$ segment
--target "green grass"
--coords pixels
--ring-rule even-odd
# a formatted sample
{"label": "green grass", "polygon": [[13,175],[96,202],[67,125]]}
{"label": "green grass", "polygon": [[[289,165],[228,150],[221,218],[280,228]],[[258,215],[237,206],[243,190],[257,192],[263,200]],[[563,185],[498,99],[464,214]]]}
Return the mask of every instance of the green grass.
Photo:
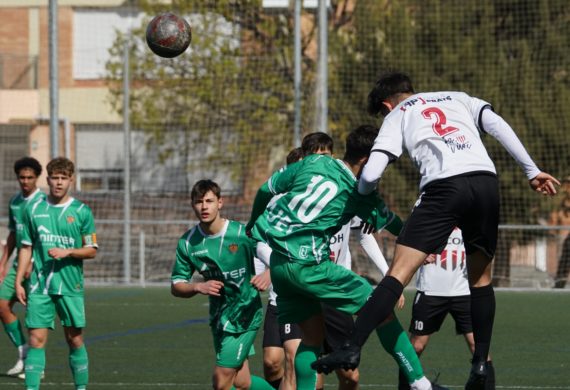
{"label": "green grass", "polygon": [[[214,360],[207,320],[207,299],[201,296],[186,300],[170,297],[169,288],[100,288],[90,287],[86,293],[88,324],[85,334],[90,360],[90,389],[136,389],[183,388],[208,389]],[[570,294],[550,292],[512,292],[498,291],[497,296],[497,312],[492,352],[497,372],[497,389],[570,389]],[[422,359],[426,373],[430,378],[440,373],[440,383],[462,390],[469,368],[469,355],[462,337],[454,335],[453,321],[448,317],[441,331],[433,336]],[[377,339],[373,334],[364,349],[361,366],[361,388],[366,389],[394,389],[397,379],[395,364],[381,348]],[[59,324],[48,340],[46,377],[41,388],[73,389],[67,361],[67,349]],[[5,372],[15,361],[15,351],[5,335],[0,337],[0,372]],[[260,334],[256,342],[257,355],[251,359],[252,372],[262,377]],[[23,388],[21,380],[0,375],[0,389]],[[412,295],[410,291],[406,308],[398,314],[406,329],[408,325]],[[336,379],[330,375],[326,380],[327,388],[336,389]]]}

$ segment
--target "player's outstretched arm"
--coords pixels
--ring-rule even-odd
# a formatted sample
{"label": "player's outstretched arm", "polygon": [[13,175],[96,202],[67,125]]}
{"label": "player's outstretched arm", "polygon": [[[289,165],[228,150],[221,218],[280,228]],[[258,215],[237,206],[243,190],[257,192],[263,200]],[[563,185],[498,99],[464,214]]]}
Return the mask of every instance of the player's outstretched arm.
{"label": "player's outstretched arm", "polygon": [[481,121],[483,130],[498,140],[502,145],[516,161],[523,170],[529,181],[530,186],[536,191],[545,195],[552,195],[556,194],[555,184],[560,185],[559,181],[548,173],[542,172],[538,168],[509,124],[501,117],[489,109],[485,109],[481,116]]}

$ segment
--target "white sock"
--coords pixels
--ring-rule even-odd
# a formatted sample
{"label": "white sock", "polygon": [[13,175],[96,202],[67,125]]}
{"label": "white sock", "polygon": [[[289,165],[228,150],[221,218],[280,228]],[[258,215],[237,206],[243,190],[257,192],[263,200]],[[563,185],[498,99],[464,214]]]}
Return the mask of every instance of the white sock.
{"label": "white sock", "polygon": [[417,380],[410,384],[410,386],[411,390],[431,390],[432,388],[431,383],[424,375],[423,377]]}
{"label": "white sock", "polygon": [[18,349],[19,359],[23,360],[25,359],[27,355],[28,346],[29,345],[25,344],[18,347]]}

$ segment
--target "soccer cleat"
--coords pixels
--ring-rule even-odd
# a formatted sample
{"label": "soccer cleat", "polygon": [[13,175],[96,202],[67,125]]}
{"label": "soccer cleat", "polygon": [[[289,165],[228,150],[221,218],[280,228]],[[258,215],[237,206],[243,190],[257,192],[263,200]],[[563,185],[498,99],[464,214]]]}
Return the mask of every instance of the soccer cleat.
{"label": "soccer cleat", "polygon": [[24,362],[22,359],[18,359],[18,360],[14,366],[12,368],[7,371],[6,375],[11,376],[16,376],[19,374],[24,372]]}
{"label": "soccer cleat", "polygon": [[327,374],[337,369],[353,370],[358,367],[360,359],[361,350],[360,347],[349,342],[346,342],[341,348],[316,361],[311,364],[311,368],[317,371],[317,372]]}
{"label": "soccer cleat", "polygon": [[[17,375],[18,378],[24,380],[25,380],[25,373],[23,370],[21,373]],[[45,371],[42,371],[41,378],[42,379],[46,378],[45,377]]]}
{"label": "soccer cleat", "polygon": [[476,361],[478,362],[473,362],[469,378],[465,386],[465,390],[485,390],[485,383],[487,375],[487,367],[485,361]]}

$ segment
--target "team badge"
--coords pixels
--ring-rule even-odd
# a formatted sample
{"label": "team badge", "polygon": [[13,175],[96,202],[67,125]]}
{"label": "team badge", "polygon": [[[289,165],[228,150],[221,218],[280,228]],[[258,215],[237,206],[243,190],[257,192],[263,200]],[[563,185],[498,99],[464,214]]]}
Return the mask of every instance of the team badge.
{"label": "team badge", "polygon": [[72,216],[67,216],[67,218],[66,219],[69,224],[73,223],[75,220],[76,219]]}
{"label": "team badge", "polygon": [[234,243],[233,243],[229,245],[228,248],[229,249],[231,253],[236,253],[238,249],[238,245]]}

